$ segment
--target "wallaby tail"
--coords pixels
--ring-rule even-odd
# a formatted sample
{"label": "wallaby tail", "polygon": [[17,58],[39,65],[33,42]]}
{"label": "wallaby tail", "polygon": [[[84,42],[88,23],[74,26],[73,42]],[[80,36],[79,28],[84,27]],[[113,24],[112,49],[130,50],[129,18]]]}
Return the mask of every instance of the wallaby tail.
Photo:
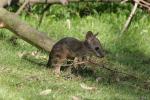
{"label": "wallaby tail", "polygon": [[49,57],[49,59],[47,65],[47,67],[51,67],[52,65],[51,58],[52,60],[51,54],[50,52]]}

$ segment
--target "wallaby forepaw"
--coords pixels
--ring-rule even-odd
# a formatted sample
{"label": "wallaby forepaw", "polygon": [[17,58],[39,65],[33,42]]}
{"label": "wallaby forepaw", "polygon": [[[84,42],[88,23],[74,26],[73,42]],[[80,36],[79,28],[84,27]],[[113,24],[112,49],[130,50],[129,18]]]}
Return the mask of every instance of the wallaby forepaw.
{"label": "wallaby forepaw", "polygon": [[60,77],[61,72],[57,70],[54,70],[54,75],[55,73],[56,77]]}

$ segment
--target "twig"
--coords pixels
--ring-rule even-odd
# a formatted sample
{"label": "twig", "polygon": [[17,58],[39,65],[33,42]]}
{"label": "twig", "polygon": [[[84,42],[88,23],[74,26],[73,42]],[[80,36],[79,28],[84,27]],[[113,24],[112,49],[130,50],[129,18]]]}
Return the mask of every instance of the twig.
{"label": "twig", "polygon": [[29,2],[29,0],[25,0],[25,1],[15,14],[18,15],[19,15],[24,8]]}
{"label": "twig", "polygon": [[47,4],[45,8],[42,10],[41,14],[38,25],[36,28],[40,27],[42,23],[44,16],[46,11],[50,8],[51,4]]}
{"label": "twig", "polygon": [[0,22],[0,28],[5,28],[5,24],[1,21]]}
{"label": "twig", "polygon": [[149,11],[150,7],[149,6],[145,4],[140,3],[138,4],[148,9]]}
{"label": "twig", "polygon": [[134,15],[136,10],[139,3],[139,2],[140,1],[136,0],[133,8],[132,9],[132,10],[125,24],[121,33],[121,35],[126,31],[129,26],[130,23],[133,17],[133,15]]}
{"label": "twig", "polygon": [[105,69],[113,72],[121,73],[125,75],[130,76],[136,79],[140,79],[135,76],[134,75],[123,72],[113,69],[103,66],[102,66],[95,62],[91,61],[88,62],[91,63],[95,65]]}
{"label": "twig", "polygon": [[[71,66],[76,64],[77,65],[88,63],[92,64],[96,66],[100,66],[98,67],[108,70],[112,72],[124,74],[124,75],[129,76],[135,79],[140,80],[144,83],[150,84],[150,82],[145,81],[142,79],[136,76],[125,72],[119,71],[115,69],[107,68],[109,67],[103,66],[101,65],[96,62],[89,60],[85,61],[77,62],[74,62],[70,64],[62,65],[65,66]],[[69,61],[73,61],[75,60],[71,60]]]}
{"label": "twig", "polygon": [[150,6],[150,3],[143,0],[141,0],[139,1],[146,5]]}
{"label": "twig", "polygon": [[87,61],[83,61],[79,62],[74,62],[70,64],[65,64],[61,66],[70,66],[75,65],[79,65],[84,64],[89,62]]}
{"label": "twig", "polygon": [[85,61],[81,61],[80,63],[80,61],[76,62],[74,62],[74,60],[70,60],[68,61],[73,61],[71,64],[66,64],[62,66],[71,66],[76,64],[77,65],[88,63],[95,65],[107,70],[114,72],[121,73],[125,75],[130,76],[137,79],[137,77],[133,75],[123,72],[121,72],[117,70],[113,69],[103,66],[102,66],[99,64],[93,61],[89,60]]}
{"label": "twig", "polygon": [[130,0],[123,0],[122,2],[121,0],[121,4],[123,4],[127,2],[128,1]]}
{"label": "twig", "polygon": [[142,79],[142,78],[136,76],[125,72],[120,71],[113,69],[103,66],[102,66],[95,62],[91,61],[88,62],[91,63],[104,69],[114,72],[123,74],[127,76],[129,76],[135,79],[139,80],[145,84],[149,84],[146,86],[149,86],[150,82]]}

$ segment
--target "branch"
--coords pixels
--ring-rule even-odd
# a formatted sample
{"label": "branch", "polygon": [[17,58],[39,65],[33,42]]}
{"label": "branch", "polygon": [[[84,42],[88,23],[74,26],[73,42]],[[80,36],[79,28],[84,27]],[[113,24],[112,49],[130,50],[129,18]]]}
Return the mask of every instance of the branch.
{"label": "branch", "polygon": [[[0,2],[0,6],[1,8],[7,5],[10,5],[12,3],[10,2],[14,0],[3,0],[1,1]],[[18,15],[19,15],[29,1],[27,0],[23,3],[23,4],[15,14]],[[1,20],[0,23],[0,28],[6,28],[6,26]],[[16,3],[17,3],[17,2],[16,1]]]}
{"label": "branch", "polygon": [[122,4],[123,4],[129,1],[130,0],[122,0],[121,3]]}
{"label": "branch", "polygon": [[[121,2],[123,0],[67,0],[70,2]],[[60,0],[29,0],[30,3],[56,3],[60,3]],[[45,2],[45,1],[46,1],[47,2]]]}
{"label": "branch", "polygon": [[141,5],[143,7],[147,8],[149,11],[150,7],[149,6],[141,3],[138,4]]}
{"label": "branch", "polygon": [[135,79],[142,81],[144,83],[150,84],[150,82],[146,81],[148,80],[143,80],[142,78],[138,77],[135,75],[130,74],[125,72],[119,71],[115,69],[107,68],[109,67],[102,66],[96,62],[89,60],[87,61],[92,64],[93,64],[102,68],[108,70],[112,72],[114,72],[126,75],[127,76],[129,76]]}
{"label": "branch", "polygon": [[136,1],[133,8],[132,9],[132,10],[125,24],[121,33],[121,35],[126,31],[129,26],[130,23],[134,15],[136,10],[139,3],[139,1],[137,0]]}
{"label": "branch", "polygon": [[[68,1],[71,2],[120,2],[123,0],[68,0],[67,2],[65,2],[66,0],[29,0],[29,3],[35,4],[38,3],[43,3],[47,4],[58,3],[67,4],[68,2]],[[0,7],[2,7],[11,6],[9,5],[20,3],[18,4],[22,4],[27,0],[0,0]]]}
{"label": "branch", "polygon": [[140,0],[140,2],[147,5],[148,6],[150,6],[150,3],[143,0]]}

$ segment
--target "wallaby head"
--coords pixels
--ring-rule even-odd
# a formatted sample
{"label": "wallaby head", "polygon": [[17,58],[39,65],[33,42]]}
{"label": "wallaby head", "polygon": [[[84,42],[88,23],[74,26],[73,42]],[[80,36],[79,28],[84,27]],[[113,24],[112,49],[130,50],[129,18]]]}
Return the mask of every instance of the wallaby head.
{"label": "wallaby head", "polygon": [[88,47],[92,53],[98,57],[102,58],[103,56],[104,58],[104,52],[101,44],[99,40],[96,36],[98,35],[98,33],[94,34],[90,31],[89,30],[86,34],[86,40],[85,38],[86,46],[88,46]]}

